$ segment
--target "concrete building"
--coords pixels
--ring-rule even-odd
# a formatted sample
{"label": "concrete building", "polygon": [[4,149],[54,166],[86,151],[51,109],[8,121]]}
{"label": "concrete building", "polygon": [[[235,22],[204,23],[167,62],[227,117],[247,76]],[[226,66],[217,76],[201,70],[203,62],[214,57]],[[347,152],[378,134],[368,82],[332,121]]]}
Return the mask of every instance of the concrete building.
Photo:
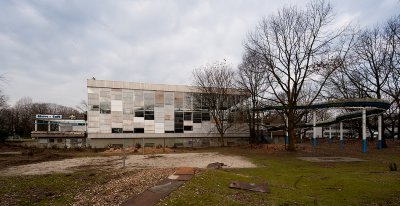
{"label": "concrete building", "polygon": [[[152,146],[156,145],[172,147],[173,146],[195,147],[208,146],[217,146],[219,134],[216,130],[214,122],[207,110],[201,108],[201,104],[196,103],[193,95],[198,93],[194,87],[177,85],[150,84],[115,81],[99,80],[87,79],[88,101],[89,106],[87,131],[88,135],[88,141],[92,147],[104,147],[112,145],[117,146],[133,146],[137,144]],[[247,127],[243,124],[238,124],[228,130],[225,140],[225,144],[230,145],[241,144],[248,141],[249,133],[246,131]]]}
{"label": "concrete building", "polygon": [[37,145],[41,147],[47,147],[68,148],[81,147],[86,145],[86,120],[85,115],[58,115],[40,114],[36,114],[34,118],[34,131],[31,132],[31,137],[37,139]]}

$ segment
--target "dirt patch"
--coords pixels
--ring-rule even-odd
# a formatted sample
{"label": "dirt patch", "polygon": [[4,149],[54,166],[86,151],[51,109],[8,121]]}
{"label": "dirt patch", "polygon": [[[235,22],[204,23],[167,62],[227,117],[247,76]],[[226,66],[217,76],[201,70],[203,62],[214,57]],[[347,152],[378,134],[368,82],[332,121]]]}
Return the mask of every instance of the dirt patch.
{"label": "dirt patch", "polygon": [[[255,165],[246,159],[240,156],[224,155],[217,153],[182,153],[178,154],[166,154],[158,155],[152,159],[152,155],[132,155],[126,156],[125,161],[126,169],[149,168],[164,168],[187,167],[206,168],[208,164],[215,162],[220,162],[225,164],[227,168],[242,168],[257,167]],[[121,168],[123,159],[121,156],[112,156],[110,157],[95,157],[73,158],[56,161],[52,161],[9,167],[0,171],[0,175],[5,176],[28,175],[59,173],[69,173],[77,171],[93,169],[100,170],[108,170]]]}

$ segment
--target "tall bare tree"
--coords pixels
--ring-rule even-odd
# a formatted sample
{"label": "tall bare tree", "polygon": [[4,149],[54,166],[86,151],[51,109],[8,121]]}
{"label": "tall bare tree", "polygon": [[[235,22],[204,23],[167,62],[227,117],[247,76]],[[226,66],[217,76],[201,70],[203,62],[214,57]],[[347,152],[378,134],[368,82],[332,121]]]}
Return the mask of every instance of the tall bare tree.
{"label": "tall bare tree", "polygon": [[236,98],[238,94],[234,88],[234,70],[224,61],[220,61],[209,64],[196,69],[193,72],[193,84],[201,94],[199,95],[195,95],[195,102],[200,103],[202,108],[206,108],[215,122],[217,131],[220,135],[219,141],[221,145],[224,145],[224,137],[227,130],[233,126],[232,116],[237,110],[233,108],[236,107],[238,102]]}
{"label": "tall bare tree", "polygon": [[257,142],[257,136],[260,135],[260,126],[261,122],[260,114],[261,100],[269,85],[266,81],[267,79],[267,71],[264,64],[257,58],[255,54],[250,53],[246,53],[243,57],[242,62],[238,67],[237,78],[237,87],[249,95],[249,98],[247,99],[245,107],[246,121],[249,127],[250,133],[250,142]]}
{"label": "tall bare tree", "polygon": [[332,25],[333,15],[331,4],[322,1],[312,1],[304,10],[296,7],[287,7],[278,11],[278,13],[262,20],[254,32],[249,34],[245,48],[249,52],[257,54],[257,57],[265,64],[269,74],[266,81],[271,85],[270,95],[269,99],[273,101],[278,105],[283,106],[283,112],[288,120],[287,128],[289,136],[289,150],[295,150],[295,134],[296,126],[301,119],[304,112],[296,110],[303,89],[305,84],[311,84],[315,91],[310,96],[308,104],[313,103],[319,95],[327,79],[336,69],[340,67],[346,50],[344,42],[339,42],[344,35],[345,28],[338,29]]}

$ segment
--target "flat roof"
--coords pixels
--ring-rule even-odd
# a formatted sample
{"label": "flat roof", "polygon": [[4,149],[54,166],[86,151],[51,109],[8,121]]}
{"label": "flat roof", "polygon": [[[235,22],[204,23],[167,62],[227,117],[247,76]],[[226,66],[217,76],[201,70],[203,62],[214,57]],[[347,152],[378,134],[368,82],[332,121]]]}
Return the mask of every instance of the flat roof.
{"label": "flat roof", "polygon": [[87,79],[87,87],[103,88],[122,89],[143,90],[165,91],[178,92],[200,92],[193,86],[179,85],[157,84],[144,83],[128,82],[121,81],[101,80]]}

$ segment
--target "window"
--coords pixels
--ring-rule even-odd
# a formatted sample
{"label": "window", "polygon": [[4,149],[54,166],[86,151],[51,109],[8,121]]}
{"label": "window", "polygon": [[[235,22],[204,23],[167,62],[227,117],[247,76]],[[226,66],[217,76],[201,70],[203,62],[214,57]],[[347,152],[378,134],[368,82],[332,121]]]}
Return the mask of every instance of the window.
{"label": "window", "polygon": [[158,107],[164,107],[164,92],[162,91],[156,91],[155,96],[155,106]]}
{"label": "window", "polygon": [[154,111],[145,111],[145,114],[144,119],[147,120],[154,120]]}
{"label": "window", "polygon": [[92,105],[91,107],[91,111],[99,111],[99,105]]}
{"label": "window", "polygon": [[210,121],[210,116],[208,112],[204,112],[203,110],[202,115],[202,121]]}
{"label": "window", "polygon": [[192,131],[193,129],[193,127],[191,126],[184,126],[184,131]]}
{"label": "window", "polygon": [[193,123],[202,123],[202,115],[201,114],[203,113],[199,112],[193,112]]}
{"label": "window", "polygon": [[134,133],[144,133],[144,128],[134,128]]}
{"label": "window", "polygon": [[174,124],[175,133],[183,133],[183,112],[175,112],[175,116],[174,120],[175,126]]}
{"label": "window", "polygon": [[111,112],[111,102],[100,102],[100,113],[105,114],[110,114]]}
{"label": "window", "polygon": [[174,100],[175,110],[183,110],[183,93],[181,92],[175,92],[174,95]]}
{"label": "window", "polygon": [[165,105],[173,105],[174,103],[174,93],[172,92],[165,92],[164,95],[164,99]]}
{"label": "window", "polygon": [[144,110],[135,110],[135,117],[144,117]]}
{"label": "window", "polygon": [[63,141],[63,139],[59,138],[61,139],[57,139],[57,143],[62,143]]}
{"label": "window", "polygon": [[51,143],[54,143],[54,139],[49,139],[50,144]]}
{"label": "window", "polygon": [[129,131],[123,130],[123,133],[133,133],[133,131]]}
{"label": "window", "polygon": [[112,128],[112,133],[122,133],[123,131],[123,129],[121,128]]}
{"label": "window", "polygon": [[184,115],[184,120],[187,121],[191,121],[192,119],[192,113],[190,112],[185,112]]}
{"label": "window", "polygon": [[145,110],[154,110],[155,98],[155,93],[153,92],[144,92],[144,102]]}

